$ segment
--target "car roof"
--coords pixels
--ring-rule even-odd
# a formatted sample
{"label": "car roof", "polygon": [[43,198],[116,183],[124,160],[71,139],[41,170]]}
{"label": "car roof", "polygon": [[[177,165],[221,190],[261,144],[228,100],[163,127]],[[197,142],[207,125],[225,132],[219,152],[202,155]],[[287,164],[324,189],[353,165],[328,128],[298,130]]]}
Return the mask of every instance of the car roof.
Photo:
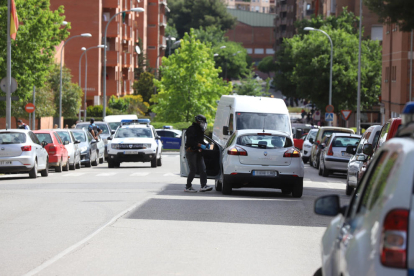
{"label": "car roof", "polygon": [[54,130],[48,129],[44,129],[42,130],[33,130],[33,133],[51,133],[56,131]]}
{"label": "car roof", "polygon": [[363,136],[355,134],[339,133],[334,133],[330,136],[335,137],[345,137],[356,138],[360,138]]}
{"label": "car roof", "polygon": [[372,131],[377,131],[382,129],[382,125],[372,125],[374,126],[370,126],[366,131],[370,131],[374,132]]}
{"label": "car roof", "polygon": [[6,129],[8,130],[4,129],[1,129],[0,132],[19,132],[26,133],[30,131],[31,130],[21,129]]}
{"label": "car roof", "polygon": [[290,134],[288,134],[284,132],[273,130],[266,130],[265,128],[265,132],[263,132],[263,129],[245,129],[241,130],[237,130],[236,132],[237,134],[235,135],[239,136],[241,135],[252,134],[257,135],[258,133],[268,133],[277,135],[281,135],[285,136],[290,137]]}
{"label": "car roof", "polygon": [[[75,125],[80,125],[85,124],[90,125],[90,122],[81,122]],[[107,124],[109,123],[101,121],[96,121],[93,123]]]}
{"label": "car roof", "polygon": [[153,128],[153,126],[152,125],[142,124],[135,124],[131,125],[121,125],[123,126],[119,128],[121,129],[122,128]]}

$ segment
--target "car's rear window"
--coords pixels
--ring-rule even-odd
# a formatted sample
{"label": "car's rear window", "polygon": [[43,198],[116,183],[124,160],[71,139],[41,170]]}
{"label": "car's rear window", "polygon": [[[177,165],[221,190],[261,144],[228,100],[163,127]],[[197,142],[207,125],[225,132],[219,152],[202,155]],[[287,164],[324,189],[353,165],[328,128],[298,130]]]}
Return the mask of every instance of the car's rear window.
{"label": "car's rear window", "polygon": [[57,133],[63,142],[67,141],[70,142],[71,140],[69,136],[69,133],[67,132],[58,131]]}
{"label": "car's rear window", "polygon": [[348,134],[351,132],[341,131],[329,130],[325,130],[322,134],[322,139],[326,136],[330,136],[334,133],[348,133]]}
{"label": "car's rear window", "polygon": [[25,133],[13,132],[10,132],[6,133],[0,133],[0,144],[17,144],[26,143],[26,135]]}
{"label": "car's rear window", "polygon": [[284,148],[293,146],[291,139],[283,136],[273,135],[245,135],[238,137],[237,142],[238,145],[256,148],[274,149],[279,148]]}
{"label": "car's rear window", "polygon": [[53,143],[52,139],[50,135],[51,134],[45,133],[35,133],[36,136],[40,142],[40,143],[45,142],[48,144],[51,143]]}
{"label": "car's rear window", "polygon": [[115,135],[115,138],[152,138],[152,131],[148,128],[119,128]]}
{"label": "car's rear window", "polygon": [[359,144],[360,138],[346,137],[336,137],[332,143],[332,147],[346,147],[351,145],[352,146],[356,146]]}

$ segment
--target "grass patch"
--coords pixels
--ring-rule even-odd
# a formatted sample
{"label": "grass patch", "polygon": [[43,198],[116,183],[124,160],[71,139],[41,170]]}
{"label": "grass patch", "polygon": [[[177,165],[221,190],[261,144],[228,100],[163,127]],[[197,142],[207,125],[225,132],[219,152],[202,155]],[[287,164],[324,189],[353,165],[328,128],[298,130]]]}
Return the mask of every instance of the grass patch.
{"label": "grass patch", "polygon": [[[303,108],[301,107],[288,107],[289,114],[290,113],[301,113]],[[307,110],[306,108],[305,110]]]}

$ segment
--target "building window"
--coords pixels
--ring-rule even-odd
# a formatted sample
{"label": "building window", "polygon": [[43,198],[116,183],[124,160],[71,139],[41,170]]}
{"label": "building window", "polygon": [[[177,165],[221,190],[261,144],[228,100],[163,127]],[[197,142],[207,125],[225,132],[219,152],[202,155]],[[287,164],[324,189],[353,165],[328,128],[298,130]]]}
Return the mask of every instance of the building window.
{"label": "building window", "polygon": [[266,50],[266,54],[273,54],[271,55],[275,54],[274,49],[272,48],[267,48]]}
{"label": "building window", "polygon": [[267,12],[266,11],[266,8],[264,6],[263,8],[263,13]]}
{"label": "building window", "polygon": [[110,17],[110,13],[108,12],[104,12],[103,15],[103,21],[107,22],[108,20],[109,22]]}
{"label": "building window", "polygon": [[262,48],[256,48],[255,50],[254,48],[254,53],[257,54],[264,54],[264,49]]}
{"label": "building window", "polygon": [[382,41],[383,39],[383,26],[372,26],[371,33],[371,39],[374,40]]}
{"label": "building window", "polygon": [[252,48],[247,48],[246,51],[247,49],[247,54],[252,54],[253,52]]}
{"label": "building window", "polygon": [[385,75],[384,80],[385,83],[388,83],[390,74],[390,68],[388,67],[386,67]]}
{"label": "building window", "polygon": [[397,78],[397,68],[398,67],[394,66],[392,68],[392,76],[391,78],[392,82],[396,82]]}

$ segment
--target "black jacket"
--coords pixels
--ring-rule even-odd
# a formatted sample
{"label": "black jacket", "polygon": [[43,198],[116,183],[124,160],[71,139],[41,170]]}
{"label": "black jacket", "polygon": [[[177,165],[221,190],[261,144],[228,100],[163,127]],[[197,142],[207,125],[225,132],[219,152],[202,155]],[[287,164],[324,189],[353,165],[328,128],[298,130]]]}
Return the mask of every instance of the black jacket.
{"label": "black jacket", "polygon": [[194,123],[187,129],[186,133],[186,137],[187,137],[185,146],[186,148],[191,147],[192,150],[197,150],[199,149],[198,144],[206,144],[204,141],[204,133],[202,129],[199,124],[195,123]]}

